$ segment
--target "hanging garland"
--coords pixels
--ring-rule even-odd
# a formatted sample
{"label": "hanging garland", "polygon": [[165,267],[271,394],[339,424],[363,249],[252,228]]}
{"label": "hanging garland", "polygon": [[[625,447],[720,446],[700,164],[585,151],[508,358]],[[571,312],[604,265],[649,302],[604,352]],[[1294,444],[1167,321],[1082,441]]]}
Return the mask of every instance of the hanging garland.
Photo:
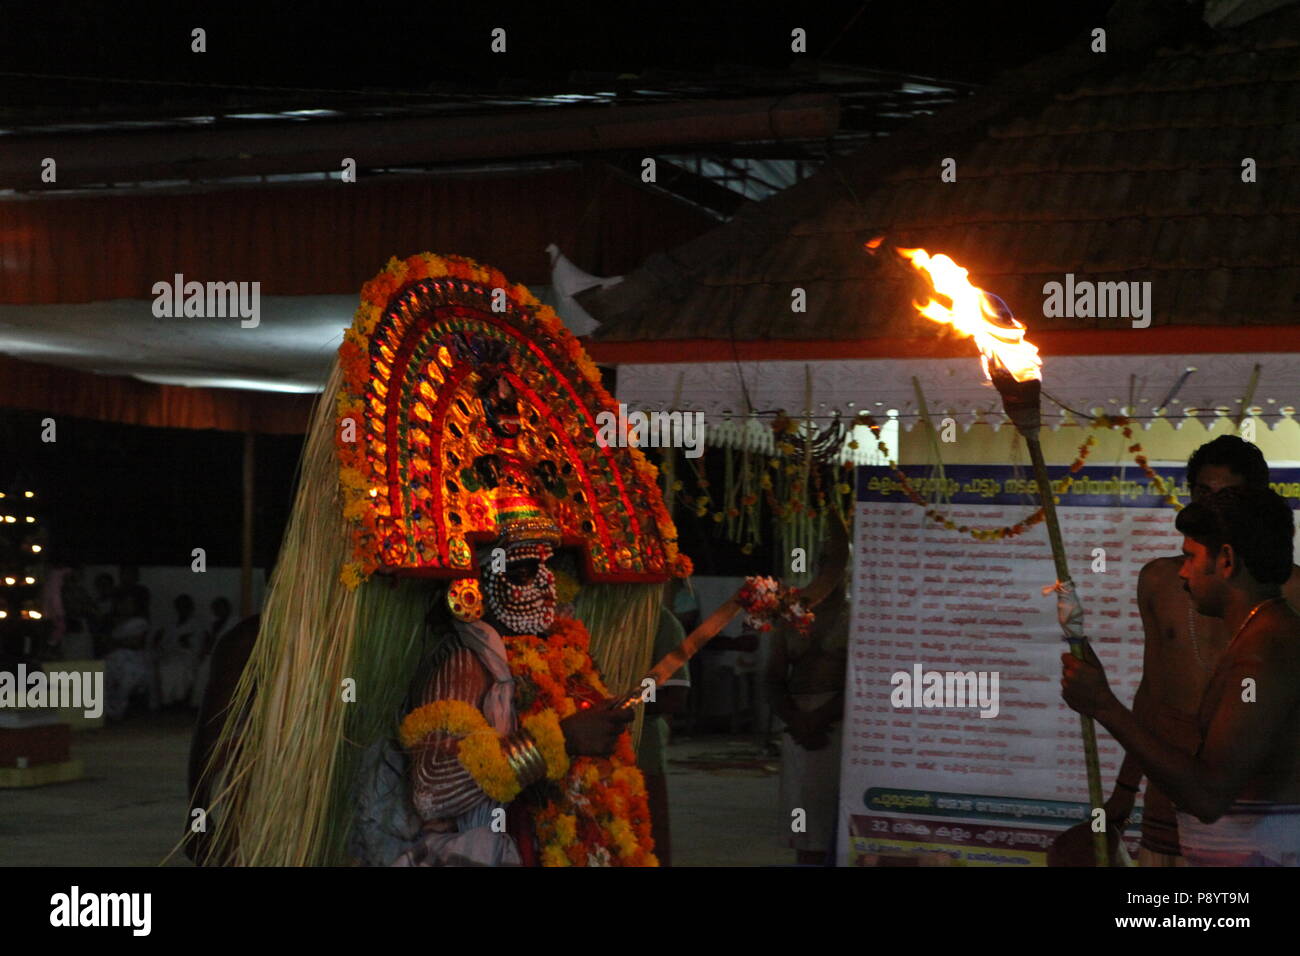
{"label": "hanging garland", "polygon": [[[671,496],[696,517],[713,523],[725,537],[739,545],[741,554],[750,554],[762,543],[763,503],[774,520],[806,528],[831,514],[846,524],[851,518],[849,502],[853,485],[824,466],[815,466],[808,447],[821,439],[800,438],[800,420],[780,415],[772,424],[777,452],[771,457],[745,449],[738,454],[731,448],[724,448],[722,500],[714,498],[702,458],[687,460],[694,475],[697,495],[686,494],[682,479],[675,478],[664,486],[665,497]],[[850,461],[840,466],[847,473],[855,467]],[[661,474],[672,470],[661,464]]]}
{"label": "hanging garland", "polygon": [[[850,516],[845,500],[854,490],[848,479],[855,466],[852,462],[842,462],[843,477],[833,475],[824,486],[819,469],[811,469],[806,478],[795,457],[797,449],[792,439],[799,422],[787,418],[773,423],[777,438],[776,456],[769,457],[745,453],[738,464],[729,455],[725,467],[726,480],[721,503],[714,500],[702,459],[688,459],[695,478],[697,495],[685,494],[683,481],[676,477],[665,490],[665,497],[675,495],[685,509],[716,526],[727,520],[727,537],[741,545],[741,553],[750,554],[761,541],[759,507],[763,502],[776,520],[816,519],[829,510],[846,522]],[[981,540],[1002,540],[1021,535],[1045,519],[1041,505],[1016,523],[1000,527],[981,527],[959,524],[923,498],[900,468],[880,436],[882,427],[869,413],[859,412],[855,423],[868,427],[876,437],[876,444],[907,497],[924,510],[926,517],[942,527]],[[1088,424],[1092,431],[1103,428],[1118,429],[1129,443],[1125,448],[1164,502],[1179,511],[1183,506],[1150,465],[1141,444],[1133,441],[1132,420],[1122,416],[1101,415]],[[1058,493],[1068,492],[1096,442],[1096,434],[1089,434],[1081,444]]]}
{"label": "hanging garland", "polygon": [[[1135,455],[1134,460],[1162,496],[1164,502],[1179,512],[1183,507],[1175,495],[1167,489],[1163,481],[1150,466],[1140,443],[1135,442],[1127,448],[1128,452]],[[1100,423],[1105,423],[1109,427],[1123,426],[1121,432],[1125,438],[1132,439],[1131,420],[1122,416],[1103,416],[1099,417],[1093,427],[1100,427]]]}
{"label": "hanging garland", "polygon": [[[974,528],[957,524],[936,509],[931,507],[915,489],[908,478],[899,468],[880,436],[881,426],[869,413],[863,412],[858,415],[858,422],[867,426],[877,438],[877,448],[885,458],[904,491],[912,501],[925,510],[925,515],[948,530],[955,530],[978,540],[1001,540],[1023,534],[1030,528],[1044,520],[1044,510],[1041,506],[1017,524],[996,528]],[[1150,466],[1140,443],[1134,441],[1126,450],[1135,456],[1134,460],[1154,486],[1165,502],[1179,511],[1183,507]],[[1073,476],[1081,470],[1097,437],[1090,433],[1081,445],[1059,494],[1067,493],[1073,484]],[[1131,420],[1122,416],[1101,415],[1092,421],[1090,428],[1119,428],[1126,439],[1132,440]]]}

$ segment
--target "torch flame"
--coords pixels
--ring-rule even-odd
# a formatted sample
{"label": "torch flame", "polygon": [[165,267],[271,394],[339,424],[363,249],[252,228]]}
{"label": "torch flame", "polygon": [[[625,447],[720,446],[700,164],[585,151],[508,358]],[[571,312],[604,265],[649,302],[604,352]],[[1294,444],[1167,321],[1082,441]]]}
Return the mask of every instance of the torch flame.
{"label": "torch flame", "polygon": [[943,254],[932,256],[924,249],[898,249],[899,253],[908,259],[914,267],[926,274],[933,290],[951,300],[951,309],[932,299],[916,308],[924,316],[974,338],[982,356],[984,374],[991,380],[989,361],[994,361],[1007,370],[1018,383],[1041,378],[1041,362],[1037,347],[1024,338],[1027,328],[1008,313],[1002,316],[996,306],[1002,302],[968,281],[968,271]]}

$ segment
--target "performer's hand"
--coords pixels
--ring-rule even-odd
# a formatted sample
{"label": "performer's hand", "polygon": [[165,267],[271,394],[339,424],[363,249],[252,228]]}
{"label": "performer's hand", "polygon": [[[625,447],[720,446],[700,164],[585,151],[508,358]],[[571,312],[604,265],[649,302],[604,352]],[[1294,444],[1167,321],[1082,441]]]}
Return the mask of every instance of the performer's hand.
{"label": "performer's hand", "polygon": [[1094,716],[1113,698],[1101,664],[1089,644],[1085,641],[1083,645],[1085,657],[1082,661],[1069,652],[1062,655],[1062,677],[1061,684],[1063,700],[1074,710],[1088,716]]}
{"label": "performer's hand", "polygon": [[610,710],[611,699],[596,707],[586,710],[580,710],[561,721],[560,726],[566,740],[566,749],[571,755],[586,756],[607,756],[613,752],[618,736],[634,718],[634,711],[630,709]]}

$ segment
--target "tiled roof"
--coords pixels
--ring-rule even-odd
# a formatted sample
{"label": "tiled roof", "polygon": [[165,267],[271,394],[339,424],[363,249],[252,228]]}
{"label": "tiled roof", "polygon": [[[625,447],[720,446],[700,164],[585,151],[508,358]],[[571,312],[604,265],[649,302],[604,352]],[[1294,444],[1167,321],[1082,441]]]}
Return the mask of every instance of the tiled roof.
{"label": "tiled roof", "polygon": [[[1001,295],[1032,329],[1116,328],[1117,334],[1137,334],[1124,319],[1043,317],[1044,282],[1063,281],[1066,273],[1094,281],[1151,281],[1152,325],[1300,324],[1300,8],[1294,5],[1246,26],[1181,49],[1157,49],[1126,59],[1070,50],[1037,62],[943,113],[929,117],[762,203],[748,207],[730,223],[645,264],[620,285],[582,297],[583,305],[605,324],[595,337],[612,341],[674,338],[847,339],[917,335],[917,319],[909,303],[919,294],[915,278],[889,256],[867,257],[861,242],[883,232],[889,244],[945,252],[970,269],[974,282]],[[940,162],[949,155],[957,161],[957,182],[940,181]],[[791,313],[791,288],[807,291],[807,313]],[[1242,159],[1257,161],[1257,183],[1242,183]]]}

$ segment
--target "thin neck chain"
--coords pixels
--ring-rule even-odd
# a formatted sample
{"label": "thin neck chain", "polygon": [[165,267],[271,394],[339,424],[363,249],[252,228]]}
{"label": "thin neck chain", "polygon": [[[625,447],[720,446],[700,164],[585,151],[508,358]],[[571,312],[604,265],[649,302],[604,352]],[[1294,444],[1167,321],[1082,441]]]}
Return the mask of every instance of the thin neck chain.
{"label": "thin neck chain", "polygon": [[1266,605],[1274,602],[1284,600],[1283,596],[1280,595],[1275,597],[1266,599],[1256,604],[1246,616],[1226,647],[1230,648],[1259,610]]}
{"label": "thin neck chain", "polygon": [[[1200,651],[1195,622],[1196,613],[1190,595],[1188,595],[1188,629],[1194,652],[1198,663],[1204,671],[1209,669]],[[1232,638],[1225,647],[1225,652],[1242,632],[1250,621],[1261,608],[1268,604],[1278,600],[1283,600],[1283,595],[1261,601],[1250,610]]]}
{"label": "thin neck chain", "polygon": [[1203,671],[1209,669],[1203,658],[1200,650],[1197,636],[1195,620],[1196,614],[1190,595],[1189,594],[1187,611],[1188,619],[1188,626],[1189,634],[1197,661]]}

